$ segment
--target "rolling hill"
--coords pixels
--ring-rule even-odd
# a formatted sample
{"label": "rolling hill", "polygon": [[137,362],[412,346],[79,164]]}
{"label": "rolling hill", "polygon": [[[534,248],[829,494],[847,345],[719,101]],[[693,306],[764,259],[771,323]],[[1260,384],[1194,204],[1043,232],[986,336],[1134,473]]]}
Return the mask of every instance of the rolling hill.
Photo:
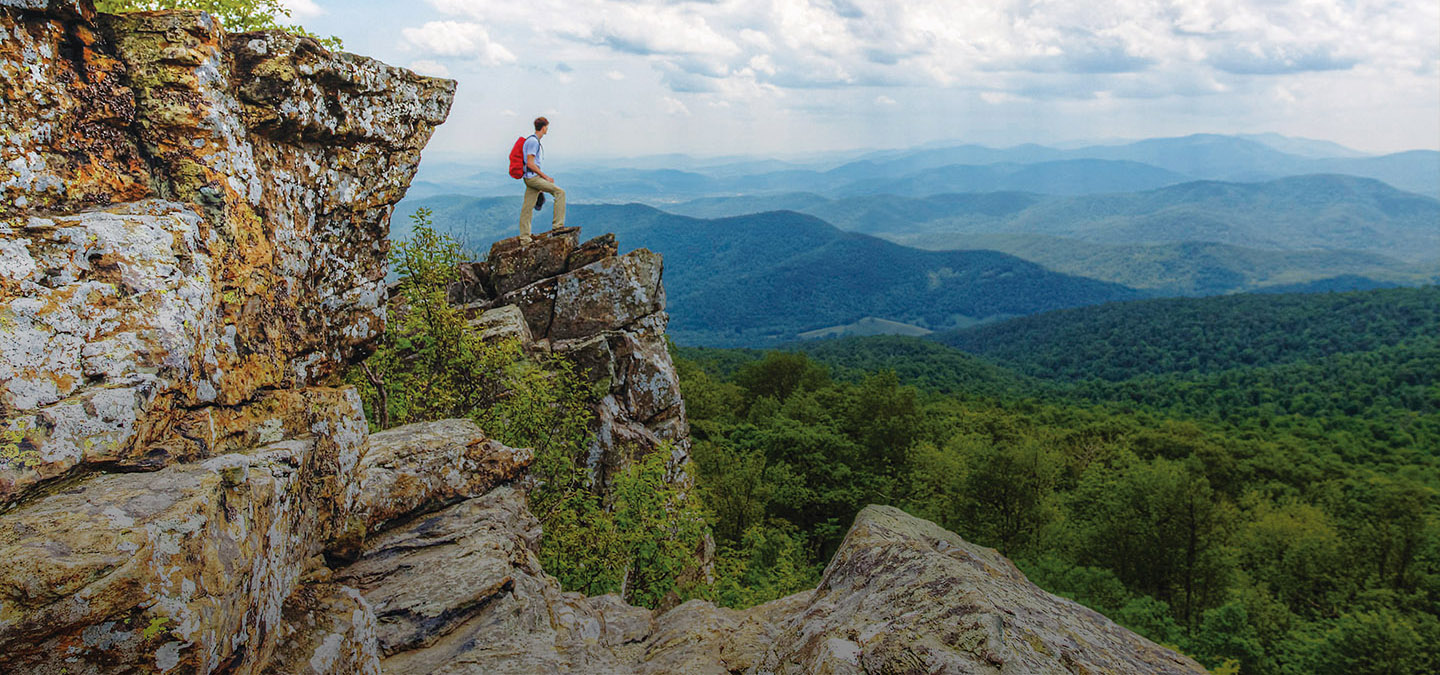
{"label": "rolling hill", "polygon": [[[854,322],[866,316],[935,329],[1056,308],[1140,297],[1138,292],[1116,285],[1055,273],[1012,256],[990,251],[921,251],[869,236],[843,232],[813,217],[791,212],[773,212],[711,221],[677,217],[630,230],[621,236],[628,246],[644,246],[665,255],[667,290],[672,310],[671,330],[678,341],[697,344],[761,346],[791,339],[800,332]],[[629,220],[636,207],[589,208],[584,221],[600,225],[600,231],[625,229],[606,226],[607,216]]]}
{"label": "rolling hill", "polygon": [[892,196],[874,196],[799,204],[799,209],[825,219],[842,229],[895,236],[900,242],[926,241],[909,235],[1004,234],[1045,235],[1103,244],[1163,244],[1202,241],[1252,248],[1283,250],[1346,250],[1370,252],[1413,263],[1434,258],[1440,250],[1440,200],[1398,190],[1378,181],[1339,175],[1309,175],[1256,183],[1195,181],[1148,191],[1065,197],[1002,193],[902,199]]}
{"label": "rolling hill", "polygon": [[989,249],[1008,253],[1064,273],[1084,276],[1168,295],[1214,295],[1245,291],[1286,292],[1315,292],[1366,284],[1376,287],[1440,282],[1440,277],[1427,269],[1374,253],[1334,250],[1307,250],[1289,251],[1254,249],[1207,242],[1187,242],[1151,245],[1100,244],[1040,235],[924,234],[886,236],[899,243],[932,250],[967,248]]}

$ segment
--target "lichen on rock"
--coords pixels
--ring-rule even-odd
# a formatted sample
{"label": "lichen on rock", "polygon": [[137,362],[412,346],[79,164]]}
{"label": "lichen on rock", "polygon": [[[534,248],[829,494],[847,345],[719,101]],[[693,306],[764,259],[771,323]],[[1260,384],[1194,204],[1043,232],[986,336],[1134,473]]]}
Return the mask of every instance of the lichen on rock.
{"label": "lichen on rock", "polygon": [[620,256],[613,233],[579,243],[580,228],[564,228],[539,235],[526,245],[516,237],[495,242],[483,264],[462,264],[461,280],[451,288],[450,299],[476,315],[472,323],[494,337],[519,337],[527,350],[552,353],[574,361],[585,380],[605,386],[602,398],[592,406],[594,438],[587,465],[605,488],[611,477],[641,456],[665,447],[671,448],[671,480],[689,484],[683,469],[689,458],[689,433],[677,375],[667,349],[662,256],[643,248]]}
{"label": "lichen on rock", "polygon": [[328,51],[312,40],[275,31],[228,35],[210,16],[194,11],[98,15],[85,1],[0,4],[0,86],[7,98],[0,121],[0,335],[0,428],[21,436],[13,462],[0,455],[0,503],[13,502],[43,483],[95,465],[153,469],[206,456],[216,450],[184,433],[195,428],[169,420],[195,417],[198,408],[239,406],[265,390],[298,388],[331,381],[344,366],[367,353],[383,330],[388,220],[418,164],[420,151],[448,112],[455,83],[421,76],[362,57]]}

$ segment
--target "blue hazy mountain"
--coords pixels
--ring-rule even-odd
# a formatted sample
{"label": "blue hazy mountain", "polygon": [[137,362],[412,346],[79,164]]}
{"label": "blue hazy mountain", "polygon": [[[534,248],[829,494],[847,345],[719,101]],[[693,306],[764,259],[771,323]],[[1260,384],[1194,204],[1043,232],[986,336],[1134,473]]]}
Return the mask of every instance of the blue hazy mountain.
{"label": "blue hazy mountain", "polygon": [[[1440,198],[1440,152],[1421,150],[1371,157],[1326,142],[1267,135],[1246,137],[1200,134],[1189,136],[1062,149],[1030,144],[1006,148],[961,145],[828,155],[821,159],[794,161],[739,157],[699,158],[677,155],[625,159],[564,162],[556,155],[550,167],[577,201],[663,203],[713,196],[761,195],[802,191],[839,197],[886,192],[922,197],[940,193],[1010,190],[1069,195],[1141,190],[1198,179],[1256,181],[1313,173],[1339,173],[1382,180],[1398,188]],[[515,192],[519,184],[505,174],[502,148],[490,162],[428,161],[422,165],[410,192],[415,197],[452,193],[491,197]]]}
{"label": "blue hazy mountain", "polygon": [[1238,134],[1238,138],[1261,143],[1277,150],[1301,157],[1320,158],[1348,158],[1368,157],[1366,153],[1329,141],[1291,137],[1273,133],[1261,133],[1259,134]]}
{"label": "blue hazy mountain", "polygon": [[[1015,238],[1039,236],[1113,246],[1153,245],[1207,242],[1243,248],[1282,251],[1349,251],[1370,254],[1369,263],[1357,258],[1343,265],[1345,272],[1412,264],[1440,257],[1440,200],[1402,191],[1375,180],[1336,175],[1310,175],[1257,183],[1197,181],[1147,191],[1066,197],[1014,192],[969,193],[914,197],[872,195],[830,199],[811,193],[700,199],[661,207],[692,216],[723,217],[772,208],[786,208],[812,214],[845,230],[875,234],[902,243],[928,249],[975,249],[995,246],[982,235],[1008,235]],[[1053,266],[1059,257],[1076,260],[1091,256],[1060,251],[1040,262]]]}
{"label": "blue hazy mountain", "polygon": [[[984,234],[1039,235],[1110,245],[1160,244],[1210,242],[1257,249],[1362,251],[1413,263],[1440,256],[1440,200],[1401,191],[1379,181],[1336,175],[1312,175],[1255,183],[1196,181],[1148,191],[1064,197],[1019,193],[953,194],[922,198],[879,195],[830,200],[792,194],[789,208],[815,215],[841,228],[878,235],[926,248],[979,248],[969,237]],[[666,206],[680,212],[717,216],[764,204],[745,196],[729,204],[717,199]]]}
{"label": "blue hazy mountain", "polygon": [[1166,295],[1213,295],[1244,291],[1283,292],[1317,292],[1440,283],[1440,271],[1433,265],[1411,264],[1379,254],[1340,250],[1268,250],[1247,248],[1209,242],[1184,242],[1149,245],[1101,244],[1037,235],[973,234],[951,235],[936,234],[897,238],[901,241],[920,248],[940,250],[963,248],[998,250],[1061,272],[1080,275]]}

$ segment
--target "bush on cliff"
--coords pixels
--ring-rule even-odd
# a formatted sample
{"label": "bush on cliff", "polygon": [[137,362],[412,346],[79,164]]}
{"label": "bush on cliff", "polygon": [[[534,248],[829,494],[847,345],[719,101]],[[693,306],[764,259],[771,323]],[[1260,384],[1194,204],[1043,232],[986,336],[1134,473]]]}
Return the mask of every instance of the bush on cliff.
{"label": "bush on cliff", "polygon": [[334,36],[320,38],[297,25],[282,24],[281,20],[290,18],[290,9],[280,0],[97,0],[95,4],[98,11],[106,13],[179,9],[191,9],[204,11],[219,19],[228,32],[238,32],[269,29],[281,29],[293,33],[316,38],[327,47],[337,50],[343,46],[341,40]]}
{"label": "bush on cliff", "polygon": [[545,570],[559,579],[564,589],[594,595],[619,592],[629,603],[654,607],[676,589],[678,575],[692,563],[706,526],[700,503],[666,480],[668,448],[660,448],[613,475],[603,500],[591,473],[581,462],[591,445],[591,404],[599,397],[568,361],[558,357],[526,357],[516,340],[486,341],[447,300],[447,289],[457,278],[457,265],[462,257],[459,242],[434,230],[427,210],[413,214],[414,234],[407,240],[394,242],[390,261],[399,278],[398,295],[392,299],[387,331],[374,354],[346,376],[360,390],[370,424],[377,429],[437,419],[470,417],[493,438],[512,446],[531,448],[535,455],[528,477],[527,503],[542,524],[541,559]]}

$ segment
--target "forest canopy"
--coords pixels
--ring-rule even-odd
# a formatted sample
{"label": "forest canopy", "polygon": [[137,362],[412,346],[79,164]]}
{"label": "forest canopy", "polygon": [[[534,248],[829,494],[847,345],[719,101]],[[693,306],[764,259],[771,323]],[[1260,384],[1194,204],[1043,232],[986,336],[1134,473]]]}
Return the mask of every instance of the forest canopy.
{"label": "forest canopy", "polygon": [[[1146,340],[1115,340],[1091,372],[1049,371],[1020,362],[1022,350],[1006,350],[1010,369],[924,340],[891,337],[841,340],[804,345],[813,354],[681,348],[678,365],[692,425],[699,486],[712,514],[722,565],[720,601],[741,607],[811,586],[856,512],[867,503],[895,504],[1009,556],[1042,588],[1076,599],[1158,642],[1178,647],[1214,669],[1247,673],[1365,673],[1434,672],[1440,657],[1440,342],[1431,331],[1434,288],[1389,296],[1310,296],[1233,300],[1261,313],[1278,334],[1298,315],[1321,315],[1338,304],[1352,311],[1332,321],[1310,321],[1311,341],[1292,347],[1257,326],[1244,339],[1254,345],[1279,344],[1262,359],[1171,339],[1156,356],[1209,349],[1216,355],[1207,368],[1161,368],[1124,350],[1147,348]],[[1141,302],[1125,329],[1152,336],[1166,320]],[[1015,332],[1033,348],[1030,359],[1053,359],[1068,353],[1063,343]],[[1122,379],[1101,378],[1127,363],[1144,364]],[[1102,309],[1119,326],[1125,304]],[[1098,343],[1106,339],[1076,330],[1070,339]]]}

